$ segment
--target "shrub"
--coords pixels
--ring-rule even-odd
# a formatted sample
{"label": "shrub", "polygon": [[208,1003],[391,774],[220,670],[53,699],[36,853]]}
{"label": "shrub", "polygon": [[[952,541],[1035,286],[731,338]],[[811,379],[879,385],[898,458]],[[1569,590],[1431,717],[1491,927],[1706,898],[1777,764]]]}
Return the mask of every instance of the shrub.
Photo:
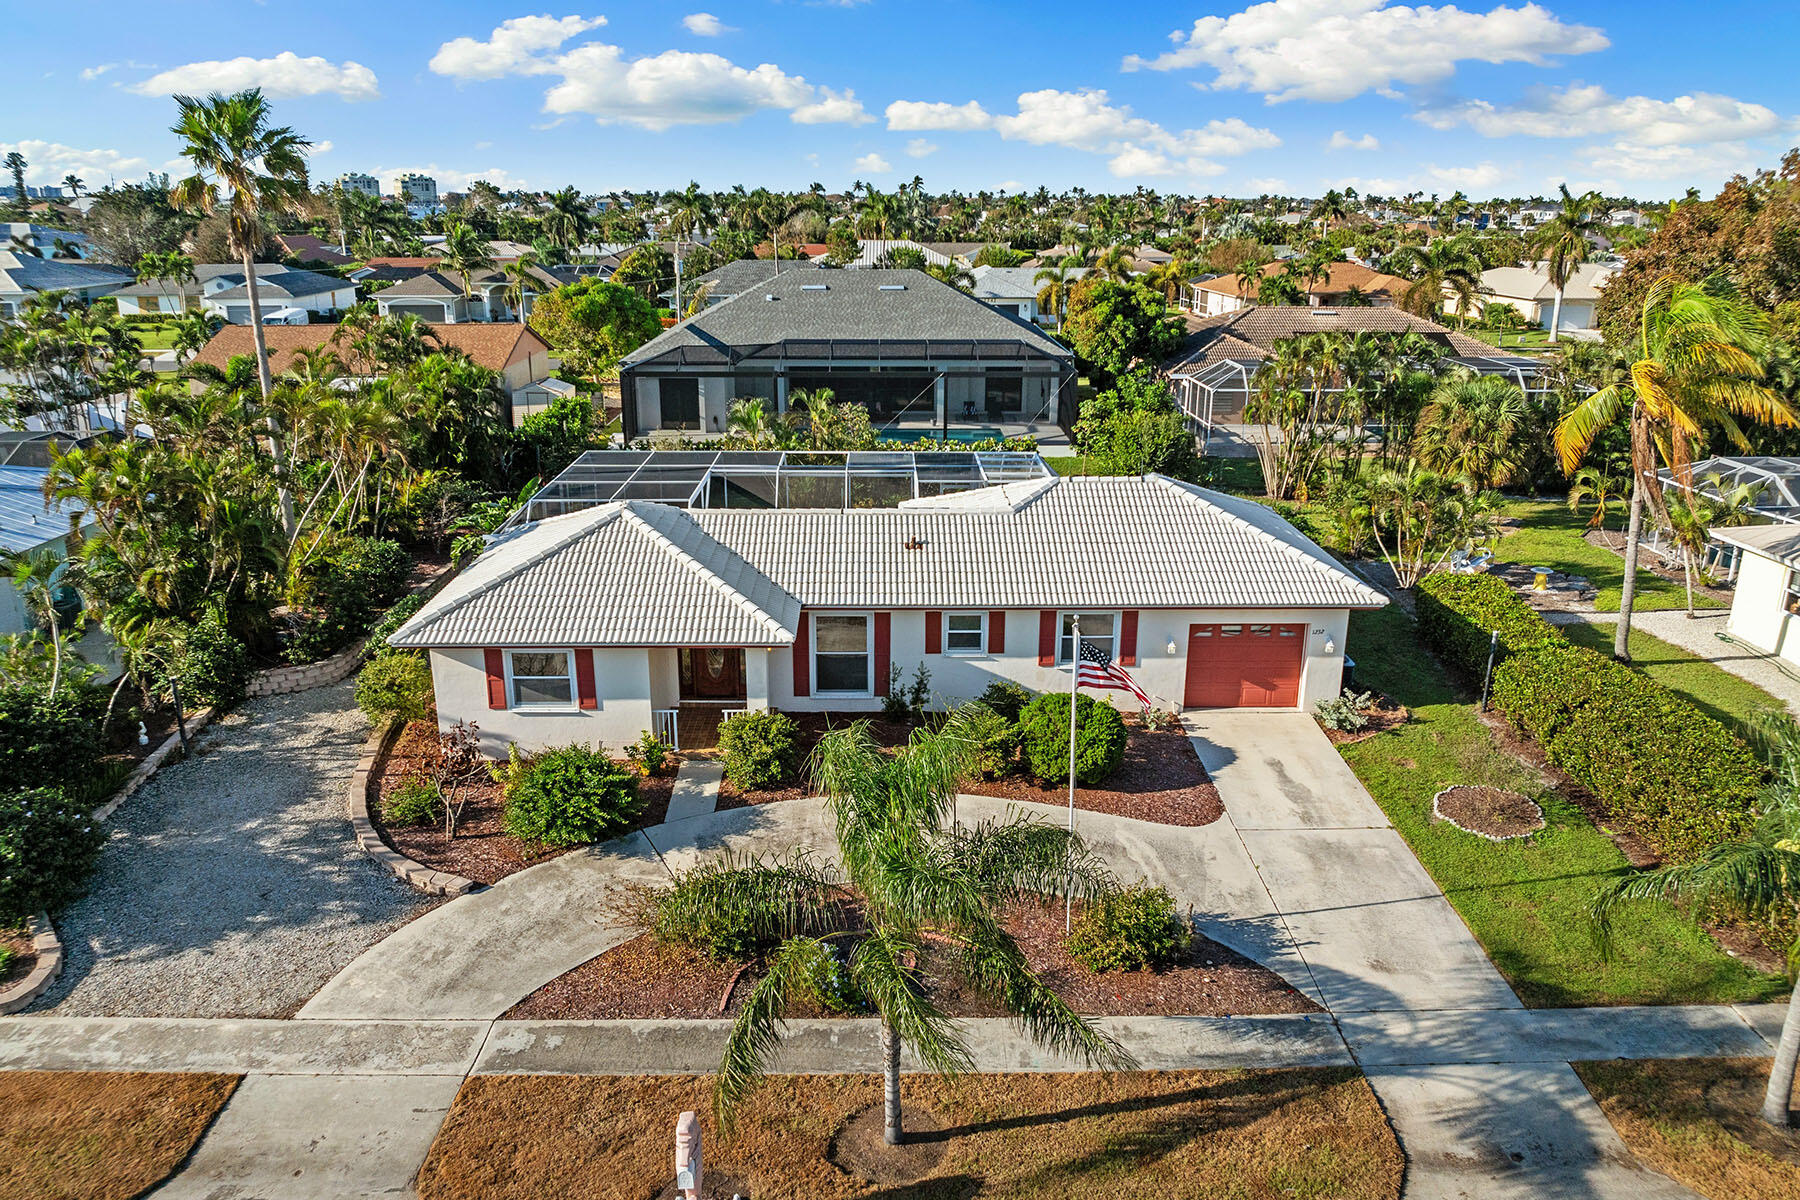
{"label": "shrub", "polygon": [[1071,957],[1092,971],[1105,972],[1153,969],[1176,963],[1188,952],[1192,937],[1191,926],[1176,910],[1172,895],[1164,888],[1141,884],[1105,893],[1087,905],[1065,944]]}
{"label": "shrub", "polygon": [[1544,621],[1503,581],[1495,576],[1441,573],[1425,576],[1414,588],[1419,633],[1447,664],[1478,683],[1485,675],[1492,631],[1499,630],[1501,657],[1565,639]]}
{"label": "shrub", "polygon": [[425,600],[424,595],[414,594],[403,598],[392,606],[372,627],[367,642],[370,653],[376,656],[395,654],[423,655],[421,651],[405,650],[389,646],[386,640],[423,607]]}
{"label": "shrub", "polygon": [[1764,771],[1749,747],[1718,722],[1643,674],[1602,654],[1557,639],[1509,656],[1496,670],[1492,701],[1515,728],[1537,740],[1550,762],[1593,792],[1610,812],[1630,820],[1658,852],[1677,861],[1694,859],[1714,845],[1748,835]]}
{"label": "shrub", "polygon": [[720,727],[719,742],[725,778],[739,791],[759,791],[785,786],[793,782],[800,766],[801,750],[798,725],[787,714],[758,710],[740,713],[726,720]]}
{"label": "shrub", "polygon": [[638,741],[626,749],[628,757],[638,764],[645,777],[661,774],[668,768],[673,749],[649,730],[642,730]]}
{"label": "shrub", "polygon": [[503,784],[506,832],[522,841],[553,847],[577,845],[600,841],[625,831],[642,808],[635,775],[597,749],[575,744],[522,756],[515,743],[510,749],[509,764],[494,771]]}
{"label": "shrub", "polygon": [[1373,705],[1373,693],[1368,692],[1358,693],[1347,690],[1335,698],[1318,702],[1316,706],[1317,717],[1325,728],[1346,733],[1359,732],[1369,724],[1367,712]]}
{"label": "shrub", "polygon": [[355,691],[356,703],[372,722],[380,723],[395,717],[407,722],[424,720],[433,710],[434,698],[432,672],[427,662],[419,656],[398,653],[378,656],[364,666],[358,676]]}
{"label": "shrub", "polygon": [[979,703],[968,708],[968,733],[975,746],[975,766],[982,778],[992,780],[1012,774],[1016,767],[1020,740],[1017,724]]}
{"label": "shrub", "polygon": [[289,634],[283,656],[290,662],[311,662],[327,656],[368,630],[378,611],[403,596],[412,561],[398,543],[379,538],[347,537],[333,543],[325,560],[298,590],[294,600],[305,602],[309,615]]}
{"label": "shrub", "polygon": [[1009,721],[1016,722],[1022,710],[1036,696],[1031,690],[1011,680],[996,679],[988,684],[978,699],[980,703]]}
{"label": "shrub", "polygon": [[[1043,783],[1067,781],[1069,769],[1069,694],[1058,692],[1042,695],[1031,701],[1021,712],[1020,735],[1026,761],[1033,775]],[[1112,707],[1083,694],[1076,708],[1075,774],[1078,782],[1090,786],[1103,781],[1117,770],[1122,761],[1127,735],[1121,715]]]}
{"label": "shrub", "polygon": [[440,812],[441,794],[436,784],[419,775],[407,777],[394,793],[384,800],[381,811],[384,820],[391,825],[419,825],[434,821]]}
{"label": "shrub", "polygon": [[248,648],[228,629],[222,613],[216,608],[208,611],[197,624],[183,631],[176,650],[174,674],[182,690],[184,703],[196,702],[221,707],[230,707],[243,699],[251,672],[251,663]]}
{"label": "shrub", "polygon": [[716,960],[745,961],[765,954],[790,935],[825,932],[830,922],[832,877],[802,850],[786,858],[738,858],[728,853],[722,860],[697,866],[677,876],[672,886],[652,894],[647,922],[657,940],[695,949]]}
{"label": "shrub", "polygon": [[337,543],[327,585],[337,591],[337,596],[328,598],[336,605],[359,602],[370,611],[393,603],[404,595],[412,564],[411,558],[397,542],[382,538],[350,537]]}
{"label": "shrub", "polygon": [[54,910],[80,895],[104,845],[105,835],[90,813],[54,788],[39,788],[0,796],[0,925],[17,925],[40,910]]}
{"label": "shrub", "polygon": [[7,788],[25,789],[75,783],[89,772],[101,752],[100,723],[103,707],[102,696],[88,688],[63,686],[52,699],[45,684],[30,683],[0,686],[0,778]]}

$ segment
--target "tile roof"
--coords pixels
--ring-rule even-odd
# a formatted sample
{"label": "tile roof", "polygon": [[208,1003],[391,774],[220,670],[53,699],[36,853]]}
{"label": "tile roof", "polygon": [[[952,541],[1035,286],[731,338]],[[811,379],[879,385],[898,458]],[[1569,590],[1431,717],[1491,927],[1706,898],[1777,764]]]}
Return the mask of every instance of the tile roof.
{"label": "tile roof", "polygon": [[1267,306],[1256,305],[1231,314],[1187,319],[1190,335],[1180,351],[1164,365],[1164,370],[1190,370],[1220,360],[1260,361],[1269,357],[1277,342],[1314,332],[1374,332],[1395,333],[1416,332],[1439,342],[1456,355],[1491,355],[1494,349],[1486,343],[1395,307],[1311,307],[1299,305]]}
{"label": "tile roof", "polygon": [[[430,324],[429,328],[441,345],[463,351],[474,363],[500,372],[514,356],[522,340],[528,339],[532,351],[547,351],[547,345],[528,327],[514,322]],[[280,373],[294,366],[296,351],[325,346],[340,328],[335,324],[312,324],[301,326],[264,326],[272,372]],[[192,361],[223,369],[232,357],[254,355],[253,330],[248,326],[224,325]]]}
{"label": "tile roof", "polygon": [[70,530],[70,517],[80,511],[79,505],[57,501],[46,503],[42,488],[49,473],[46,467],[0,466],[0,551],[26,551],[68,534]]}
{"label": "tile roof", "polygon": [[496,544],[393,637],[405,646],[491,645],[725,644],[768,645],[792,641],[798,612],[803,608],[1022,608],[1117,607],[1373,608],[1387,601],[1263,505],[1157,476],[1044,480],[908,503],[893,509],[811,510],[685,509],[639,501],[607,504],[525,527]]}
{"label": "tile roof", "polygon": [[[1358,263],[1340,261],[1330,264],[1329,279],[1313,284],[1312,290],[1315,295],[1329,295],[1343,293],[1353,286],[1368,295],[1386,295],[1396,298],[1408,285],[1408,281]],[[1239,284],[1235,273],[1227,273],[1191,284],[1198,290],[1234,296],[1239,294]],[[1287,262],[1272,262],[1261,267],[1261,273],[1267,276],[1286,269]]]}

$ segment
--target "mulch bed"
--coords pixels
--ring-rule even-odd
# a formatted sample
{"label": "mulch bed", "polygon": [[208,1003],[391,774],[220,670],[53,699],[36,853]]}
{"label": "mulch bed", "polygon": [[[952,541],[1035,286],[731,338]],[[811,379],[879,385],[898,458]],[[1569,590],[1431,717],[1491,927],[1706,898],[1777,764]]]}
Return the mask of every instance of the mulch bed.
{"label": "mulch bed", "polygon": [[1332,743],[1339,746],[1356,743],[1403,726],[1411,718],[1408,710],[1384,695],[1374,694],[1373,706],[1363,714],[1369,721],[1362,730],[1352,732],[1333,729],[1321,725],[1321,729]]}
{"label": "mulch bed", "polygon": [[[1060,905],[1021,907],[1008,916],[1007,926],[1038,975],[1079,1012],[1091,1015],[1228,1015],[1317,1012],[1319,1008],[1277,974],[1218,944],[1197,935],[1184,963],[1159,971],[1095,973],[1073,961],[1063,947],[1064,916]],[[661,944],[648,932],[624,942],[541,987],[505,1013],[503,1019],[538,1020],[697,1019],[736,1015],[763,973],[753,964],[716,961],[686,947]],[[921,965],[928,993],[947,1014],[959,1017],[1004,1016],[1006,1011],[966,985],[948,961],[938,962],[928,953]],[[795,1005],[789,1014],[795,1018],[831,1016],[808,1002]]]}
{"label": "mulch bed", "polygon": [[1440,792],[1434,797],[1433,814],[1468,832],[1497,841],[1526,836],[1545,827],[1543,812],[1537,803],[1520,793],[1484,785],[1456,785]]}
{"label": "mulch bed", "polygon": [[[1179,729],[1154,731],[1128,723],[1128,739],[1121,768],[1100,787],[1077,786],[1073,803],[1079,809],[1180,826],[1203,826],[1218,820],[1225,812],[1219,794],[1203,767],[1187,734]],[[1057,805],[1069,803],[1066,785],[1041,785],[1030,779],[1017,776],[999,780],[973,782],[964,789],[971,794]]]}
{"label": "mulch bed", "polygon": [[[844,727],[858,720],[867,720],[872,735],[879,745],[891,748],[905,745],[915,727],[909,722],[888,721],[877,714],[826,712],[822,713],[789,713],[800,729],[799,743],[803,770],[819,740],[827,731]],[[716,810],[726,810],[811,797],[816,792],[803,783],[784,788],[755,791],[739,790],[727,780],[721,784]]]}
{"label": "mulch bed", "polygon": [[36,965],[36,954],[32,941],[23,931],[0,928],[0,948],[12,952],[5,970],[0,970],[0,990],[22,981]]}
{"label": "mulch bed", "polygon": [[[468,796],[454,839],[445,839],[442,821],[413,826],[390,826],[381,819],[380,805],[372,805],[371,819],[385,841],[398,852],[433,869],[453,873],[482,884],[492,884],[513,873],[566,853],[570,848],[542,848],[523,842],[505,833],[501,786],[490,778],[480,777],[463,788]],[[405,728],[381,763],[377,784],[382,804],[412,776],[424,774],[436,746],[436,728],[428,723],[414,723]],[[631,829],[660,824],[665,818],[675,776],[672,772],[638,781],[644,807]]]}

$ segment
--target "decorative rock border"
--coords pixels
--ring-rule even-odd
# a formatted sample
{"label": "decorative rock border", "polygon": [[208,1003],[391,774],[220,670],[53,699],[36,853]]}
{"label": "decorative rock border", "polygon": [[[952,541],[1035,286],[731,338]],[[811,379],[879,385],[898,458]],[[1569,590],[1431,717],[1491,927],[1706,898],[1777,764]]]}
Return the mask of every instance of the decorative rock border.
{"label": "decorative rock border", "polygon": [[1524,838],[1542,830],[1547,827],[1547,822],[1543,814],[1542,806],[1528,797],[1524,797],[1538,812],[1537,824],[1532,828],[1517,834],[1495,835],[1469,828],[1442,812],[1440,802],[1445,795],[1459,787],[1489,785],[1468,785],[1458,784],[1443,789],[1434,794],[1432,802],[1432,815],[1434,819],[1445,821],[1459,830],[1495,843]]}
{"label": "decorative rock border", "polygon": [[481,885],[462,876],[436,870],[406,857],[383,841],[370,816],[370,795],[378,783],[377,767],[405,725],[399,718],[392,718],[387,723],[371,732],[349,784],[348,798],[349,816],[359,845],[372,858],[410,886],[429,894],[455,897],[477,890]]}
{"label": "decorative rock border", "polygon": [[0,1015],[18,1012],[42,995],[61,974],[64,956],[61,942],[47,914],[41,912],[27,921],[27,934],[32,938],[36,961],[32,970],[23,980],[0,993]]}

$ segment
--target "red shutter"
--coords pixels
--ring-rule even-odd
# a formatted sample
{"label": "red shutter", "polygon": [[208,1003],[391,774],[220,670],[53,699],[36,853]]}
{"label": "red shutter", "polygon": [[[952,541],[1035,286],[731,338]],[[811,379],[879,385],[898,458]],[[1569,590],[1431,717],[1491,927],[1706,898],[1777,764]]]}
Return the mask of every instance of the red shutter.
{"label": "red shutter", "polygon": [[1006,615],[1005,611],[991,611],[988,615],[988,653],[996,655],[1004,653],[1005,647],[1005,633]]}
{"label": "red shutter", "polygon": [[489,709],[506,709],[507,705],[503,651],[497,648],[486,648],[484,652],[485,669],[487,681],[488,705]]}
{"label": "red shutter", "polygon": [[796,637],[793,647],[793,694],[797,697],[806,697],[810,695],[810,663],[809,614],[802,612],[798,617]]}
{"label": "red shutter", "polygon": [[579,709],[589,710],[598,709],[593,652],[591,648],[582,647],[574,650],[576,680]]}
{"label": "red shutter", "polygon": [[1054,666],[1056,659],[1056,643],[1057,639],[1056,620],[1056,611],[1043,609],[1040,613],[1039,631],[1038,662],[1040,666]]}
{"label": "red shutter", "polygon": [[874,669],[875,673],[874,692],[875,696],[887,696],[889,692],[890,655],[891,643],[891,612],[878,612],[873,615]]}
{"label": "red shutter", "polygon": [[1137,665],[1137,639],[1139,616],[1138,610],[1124,610],[1121,615],[1121,627],[1118,659],[1121,666],[1129,667]]}
{"label": "red shutter", "polygon": [[929,655],[942,654],[942,613],[938,611],[926,611],[925,616],[925,653]]}

